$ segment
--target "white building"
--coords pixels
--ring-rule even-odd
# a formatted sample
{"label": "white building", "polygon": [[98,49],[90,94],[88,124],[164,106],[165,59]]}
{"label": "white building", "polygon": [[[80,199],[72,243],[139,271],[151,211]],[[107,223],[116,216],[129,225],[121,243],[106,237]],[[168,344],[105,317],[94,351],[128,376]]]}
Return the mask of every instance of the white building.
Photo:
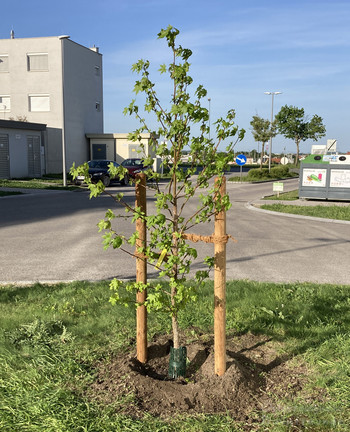
{"label": "white building", "polygon": [[66,159],[66,168],[68,171],[73,162],[79,164],[89,159],[89,144],[86,134],[91,133],[103,133],[103,96],[102,55],[98,52],[98,48],[87,48],[72,41],[66,36],[30,38],[14,38],[12,34],[10,39],[0,39],[0,120],[26,118],[27,122],[47,124],[47,138],[44,147],[47,173],[63,172],[62,160]]}

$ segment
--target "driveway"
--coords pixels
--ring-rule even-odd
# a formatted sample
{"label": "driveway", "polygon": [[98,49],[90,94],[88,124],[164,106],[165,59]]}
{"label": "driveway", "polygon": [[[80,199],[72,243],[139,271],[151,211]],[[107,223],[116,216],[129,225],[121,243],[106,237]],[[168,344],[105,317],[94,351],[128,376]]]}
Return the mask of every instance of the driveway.
{"label": "driveway", "polygon": [[[27,194],[0,198],[0,284],[67,281],[78,280],[98,280],[116,277],[126,279],[135,277],[135,261],[128,254],[113,250],[103,251],[101,235],[96,226],[108,208],[114,208],[115,204],[108,195],[90,200],[88,191],[69,192],[63,191],[49,191],[38,193],[32,192]],[[227,189],[233,205],[227,215],[227,232],[237,239],[237,243],[229,242],[227,246],[227,279],[243,279],[278,282],[306,281],[324,283],[350,284],[349,272],[350,262],[350,224],[340,224],[305,218],[289,218],[280,214],[254,211],[247,204],[272,192],[272,184],[243,184],[227,182]],[[200,256],[193,269],[201,269],[203,257],[213,253],[213,245],[196,243]],[[134,202],[134,190],[130,187],[117,186],[110,191],[123,191],[130,202]],[[122,232],[130,233],[134,230],[129,221],[118,219],[118,226]],[[297,180],[287,180],[285,184],[285,190],[297,189]],[[212,234],[213,228],[212,222],[202,229],[201,234]],[[150,279],[156,275],[151,267],[149,274]],[[150,199],[149,208],[154,204]]]}

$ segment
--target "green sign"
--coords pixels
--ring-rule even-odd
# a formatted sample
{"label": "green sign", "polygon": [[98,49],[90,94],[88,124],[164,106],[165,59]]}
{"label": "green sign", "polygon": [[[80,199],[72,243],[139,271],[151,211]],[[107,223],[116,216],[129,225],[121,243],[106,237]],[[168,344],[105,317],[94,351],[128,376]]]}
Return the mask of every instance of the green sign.
{"label": "green sign", "polygon": [[283,190],[284,184],[281,182],[274,182],[273,185],[273,191],[276,192],[283,192],[284,188]]}

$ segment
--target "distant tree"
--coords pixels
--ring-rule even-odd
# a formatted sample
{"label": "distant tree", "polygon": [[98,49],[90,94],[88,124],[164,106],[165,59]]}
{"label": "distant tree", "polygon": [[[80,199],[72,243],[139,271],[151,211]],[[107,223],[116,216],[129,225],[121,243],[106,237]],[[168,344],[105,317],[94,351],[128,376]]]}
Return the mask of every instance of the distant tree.
{"label": "distant tree", "polygon": [[320,116],[314,115],[310,120],[305,116],[304,109],[292,106],[284,105],[276,116],[276,123],[279,134],[280,132],[285,138],[294,139],[297,149],[295,165],[297,165],[299,158],[299,148],[301,141],[306,141],[307,139],[311,139],[315,141],[326,135],[326,129]]}
{"label": "distant tree", "polygon": [[257,115],[255,115],[250,123],[252,127],[252,133],[255,141],[262,143],[261,158],[260,165],[260,169],[262,169],[263,158],[264,154],[265,145],[270,139],[276,135],[275,125],[273,122],[272,126],[270,120],[264,119]]}
{"label": "distant tree", "polygon": [[251,157],[253,158],[253,160],[257,160],[258,158],[258,150],[254,149],[252,151],[251,149],[250,156]]}

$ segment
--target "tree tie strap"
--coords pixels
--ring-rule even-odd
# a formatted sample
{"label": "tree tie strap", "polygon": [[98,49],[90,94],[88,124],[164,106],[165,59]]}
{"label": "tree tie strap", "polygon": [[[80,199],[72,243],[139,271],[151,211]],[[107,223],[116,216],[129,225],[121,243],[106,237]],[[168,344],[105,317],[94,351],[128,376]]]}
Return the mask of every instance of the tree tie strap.
{"label": "tree tie strap", "polygon": [[213,234],[209,236],[205,236],[196,234],[182,233],[182,238],[189,240],[196,243],[197,242],[202,241],[206,243],[226,244],[230,238],[233,242],[238,242],[235,238],[228,234],[220,236]]}

